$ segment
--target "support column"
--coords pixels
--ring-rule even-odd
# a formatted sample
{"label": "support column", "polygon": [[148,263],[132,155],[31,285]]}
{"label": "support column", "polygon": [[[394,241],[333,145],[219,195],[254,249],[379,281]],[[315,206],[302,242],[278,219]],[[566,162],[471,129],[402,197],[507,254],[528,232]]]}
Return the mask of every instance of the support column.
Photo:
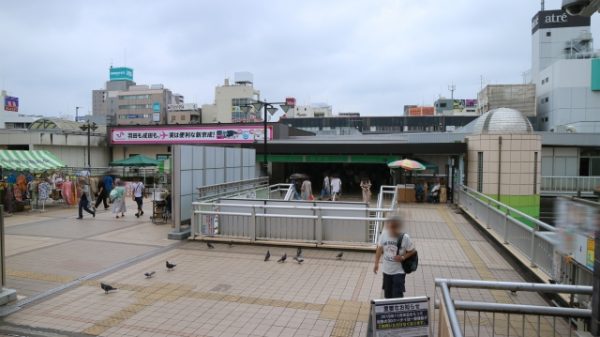
{"label": "support column", "polygon": [[16,300],[17,298],[16,291],[12,289],[5,288],[6,282],[5,254],[5,237],[4,224],[3,205],[0,205],[0,280],[1,284],[0,293],[0,306]]}
{"label": "support column", "polygon": [[591,332],[593,336],[600,336],[600,229],[597,229],[596,233],[595,242],[595,256],[594,271],[593,286],[592,309]]}

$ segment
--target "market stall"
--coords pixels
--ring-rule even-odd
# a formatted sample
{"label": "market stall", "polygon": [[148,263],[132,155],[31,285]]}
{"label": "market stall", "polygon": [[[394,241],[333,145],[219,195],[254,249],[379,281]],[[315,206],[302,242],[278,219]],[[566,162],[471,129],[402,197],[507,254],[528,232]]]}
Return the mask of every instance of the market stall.
{"label": "market stall", "polygon": [[0,201],[4,206],[5,210],[10,213],[28,208],[45,207],[47,200],[63,201],[69,205],[77,203],[75,182],[61,171],[66,165],[52,153],[44,150],[36,151],[8,150],[0,150],[0,197]]}

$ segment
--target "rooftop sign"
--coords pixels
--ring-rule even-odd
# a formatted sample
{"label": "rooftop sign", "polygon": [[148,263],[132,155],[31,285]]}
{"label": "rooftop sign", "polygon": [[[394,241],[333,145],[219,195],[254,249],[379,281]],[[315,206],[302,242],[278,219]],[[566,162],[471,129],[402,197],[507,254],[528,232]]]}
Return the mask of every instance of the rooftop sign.
{"label": "rooftop sign", "polygon": [[[262,126],[258,125],[249,125],[245,126],[159,126],[137,127],[117,127],[112,129],[110,133],[111,144],[138,144],[142,145],[149,144],[231,144],[252,143],[263,140],[264,131]],[[271,126],[268,127],[268,140],[273,139],[273,130]]]}
{"label": "rooftop sign", "polygon": [[111,67],[109,71],[111,81],[115,81],[126,80],[133,81],[133,70],[132,68],[124,67]]}
{"label": "rooftop sign", "polygon": [[536,14],[532,19],[532,34],[536,32],[539,29],[558,28],[571,27],[590,26],[590,17],[576,16],[572,16],[561,10],[553,10],[549,11],[541,11]]}

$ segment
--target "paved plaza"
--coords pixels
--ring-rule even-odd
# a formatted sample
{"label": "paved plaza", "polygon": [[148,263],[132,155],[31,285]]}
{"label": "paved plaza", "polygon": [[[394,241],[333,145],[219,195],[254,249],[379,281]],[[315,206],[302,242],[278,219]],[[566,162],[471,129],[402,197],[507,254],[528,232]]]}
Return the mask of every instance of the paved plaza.
{"label": "paved plaza", "polygon": [[[95,219],[75,220],[75,209],[61,209],[6,218],[8,286],[17,290],[22,302],[68,283],[64,290],[32,302],[4,318],[0,332],[29,336],[215,336],[366,336],[370,299],[381,297],[381,275],[372,274],[374,253],[346,251],[342,260],[336,260],[337,251],[321,249],[304,249],[305,261],[301,266],[290,259],[285,263],[274,262],[282,253],[295,254],[295,247],[215,244],[212,250],[199,241],[179,242],[166,240],[170,225],[153,225],[148,219],[149,207],[145,216],[137,220],[132,211],[123,219],[115,220],[109,212],[100,211]],[[434,298],[434,281],[435,277],[513,281],[524,280],[465,218],[445,205],[411,205],[400,207],[419,251],[420,269],[407,277],[407,296],[424,295]],[[513,303],[546,304],[535,294],[480,290],[455,289],[452,294],[456,299]],[[106,294],[98,287],[101,281],[117,287],[117,291]],[[510,335],[519,335],[520,322],[511,320]],[[491,323],[483,322],[481,336],[490,335]],[[477,335],[470,315],[467,336]],[[173,271],[167,271],[164,264],[168,260],[178,265]],[[268,248],[275,259],[262,261]],[[506,318],[498,317],[497,325],[506,327]],[[144,272],[156,271],[154,278],[144,278]],[[526,321],[528,330],[533,322]],[[495,334],[507,334],[505,329]]]}

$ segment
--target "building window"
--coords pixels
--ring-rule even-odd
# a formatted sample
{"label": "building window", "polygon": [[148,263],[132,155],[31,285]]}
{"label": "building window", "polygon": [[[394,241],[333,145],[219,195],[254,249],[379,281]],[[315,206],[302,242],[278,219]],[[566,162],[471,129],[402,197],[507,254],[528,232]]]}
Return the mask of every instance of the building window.
{"label": "building window", "polygon": [[551,32],[549,31],[547,32],[546,33],[546,37],[550,37],[551,36]]}
{"label": "building window", "polygon": [[477,191],[481,193],[482,193],[483,189],[483,152],[478,152],[478,156],[477,175]]}
{"label": "building window", "polygon": [[549,97],[545,97],[544,101],[547,103],[549,102]]}
{"label": "building window", "polygon": [[538,168],[538,152],[534,152],[534,170],[533,189],[533,193],[534,195],[537,194],[537,182],[538,178],[537,174]]}
{"label": "building window", "polygon": [[185,115],[181,115],[180,118],[181,121],[185,121],[186,119]]}

